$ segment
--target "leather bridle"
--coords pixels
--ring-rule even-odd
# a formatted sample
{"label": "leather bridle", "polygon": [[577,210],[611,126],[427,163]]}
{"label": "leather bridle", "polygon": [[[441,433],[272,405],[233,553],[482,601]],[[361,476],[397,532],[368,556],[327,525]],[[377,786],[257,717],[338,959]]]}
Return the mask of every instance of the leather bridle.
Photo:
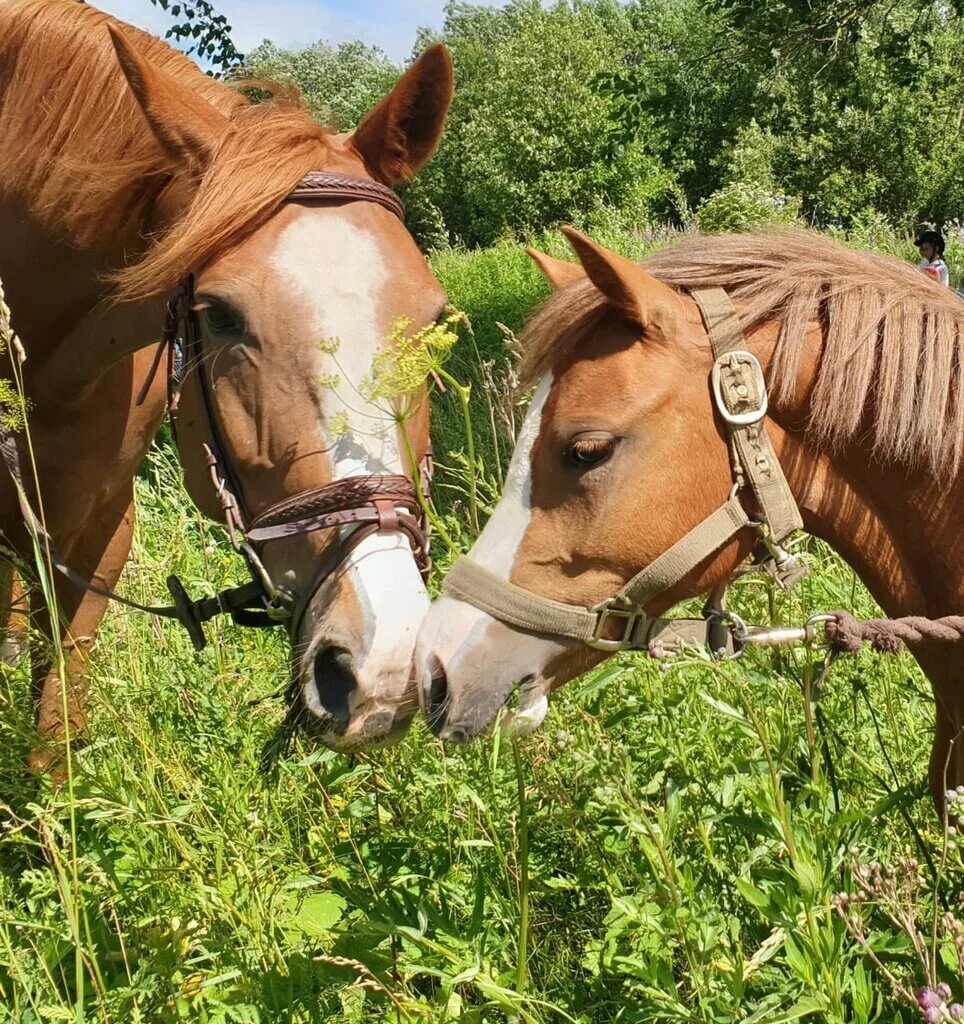
{"label": "leather bridle", "polygon": [[[807,564],[781,546],[788,536],[803,526],[800,514],[766,431],[767,391],[762,369],[756,357],[747,349],[739,317],[724,290],[717,288],[693,290],[691,294],[700,309],[715,356],[710,382],[714,405],[728,437],[734,481],[728,500],[650,564],[641,569],[615,595],[590,608],[551,600],[508,581],[465,556],[455,563],[444,581],[444,591],[509,625],[533,633],[577,641],[608,653],[626,650],[645,650],[658,655],[674,645],[708,646],[712,651],[738,655],[752,636],[742,620],[724,608],[725,582],[711,596],[701,620],[649,618],[644,609],[653,599],[677,586],[693,571],[748,528],[756,531],[756,555],[750,569],[767,571],[783,588],[790,588],[807,573]],[[759,514],[749,515],[744,506],[740,493],[751,489]]]}
{"label": "leather bridle", "polygon": [[[244,556],[252,577],[249,583],[222,591],[213,598],[191,600],[178,576],[168,576],[167,584],[173,606],[149,606],[130,601],[92,583],[67,564],[31,507],[24,488],[15,435],[0,426],[0,452],[17,488],[22,513],[28,529],[42,542],[53,565],[76,585],[127,606],[179,621],[187,630],[197,651],[206,646],[203,623],[220,614],[229,614],[239,626],[269,626],[285,623],[294,638],[311,598],[362,541],[376,532],[406,535],[422,578],[428,575],[430,563],[424,503],[431,483],[432,463],[430,451],[419,466],[419,489],[409,477],[393,474],[372,474],[350,477],[290,495],[252,515],[223,437],[204,358],[203,338],[194,295],[194,278],[189,274],[168,303],[161,345],[136,400],[139,405],[145,400],[165,352],[167,356],[168,410],[176,442],[177,408],[184,368],[196,374],[206,435],[202,450],[233,547]],[[299,594],[273,581],[259,554],[266,543],[321,530],[343,530],[320,566],[309,588]],[[284,201],[375,202],[403,220],[404,208],[393,190],[371,179],[326,172],[312,172],[300,181]]]}

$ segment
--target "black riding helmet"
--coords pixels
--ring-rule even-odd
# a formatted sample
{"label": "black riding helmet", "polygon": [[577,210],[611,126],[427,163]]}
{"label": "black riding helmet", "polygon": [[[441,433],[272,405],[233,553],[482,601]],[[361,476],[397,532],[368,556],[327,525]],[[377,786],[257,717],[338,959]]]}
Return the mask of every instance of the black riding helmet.
{"label": "black riding helmet", "polygon": [[942,256],[945,248],[945,241],[943,235],[937,230],[931,227],[927,227],[919,230],[914,242],[915,246],[918,247],[924,243],[933,243],[938,256]]}

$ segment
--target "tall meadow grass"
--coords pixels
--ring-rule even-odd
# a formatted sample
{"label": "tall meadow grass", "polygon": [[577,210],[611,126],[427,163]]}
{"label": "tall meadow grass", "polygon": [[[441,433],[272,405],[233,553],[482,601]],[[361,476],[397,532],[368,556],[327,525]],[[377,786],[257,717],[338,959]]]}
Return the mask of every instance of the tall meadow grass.
{"label": "tall meadow grass", "polygon": [[[742,662],[719,664],[696,658],[665,670],[643,656],[621,655],[559,693],[542,731],[517,745],[497,735],[467,748],[443,749],[419,723],[397,748],[346,759],[297,736],[288,750],[277,747],[288,656],[283,635],[211,623],[209,648],[197,655],[178,628],[113,608],[104,621],[93,663],[92,726],[88,744],[73,756],[71,785],[58,788],[23,771],[32,733],[27,667],[2,670],[0,696],[0,1021],[196,1022],[645,1022],[912,1021],[920,1014],[906,993],[940,981],[962,994],[952,932],[935,929],[936,973],[927,978],[907,934],[869,900],[859,904],[862,932],[838,909],[856,864],[917,862],[912,915],[926,934],[963,885],[959,852],[933,811],[923,784],[934,714],[929,689],[910,657],[838,660],[809,709],[801,694],[822,669],[801,652],[750,652]],[[454,304],[473,322],[448,368],[471,386],[484,513],[497,488],[496,457],[507,453],[486,401],[484,363],[506,364],[502,324],[514,332],[547,290],[518,245],[510,240],[482,252],[440,252],[434,265]],[[182,491],[175,454],[160,443],[137,480],[138,528],[122,591],[141,600],[162,594],[165,575],[176,571],[195,593],[241,579],[243,572],[217,528],[201,520]],[[758,581],[743,584],[737,607],[755,621],[801,622],[813,611],[844,606],[871,615],[875,606],[850,570],[820,543],[808,542],[816,572],[792,595],[774,595]],[[462,544],[471,540],[464,494],[467,462],[458,403],[450,391],[436,397],[434,437],[442,472],[437,506]],[[608,240],[638,254],[661,238],[634,235]],[[558,235],[536,242],[563,256]],[[889,974],[908,986],[895,994]]]}

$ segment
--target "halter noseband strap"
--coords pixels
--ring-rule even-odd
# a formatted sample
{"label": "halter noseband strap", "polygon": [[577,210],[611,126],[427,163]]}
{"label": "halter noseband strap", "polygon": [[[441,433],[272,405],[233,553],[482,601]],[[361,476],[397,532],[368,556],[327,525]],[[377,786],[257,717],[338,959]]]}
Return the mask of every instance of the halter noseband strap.
{"label": "halter noseband strap", "polygon": [[[709,559],[747,527],[755,529],[764,553],[756,564],[787,589],[807,574],[806,564],[780,546],[785,539],[803,526],[800,514],[765,429],[767,406],[766,386],[759,360],[747,350],[739,317],[724,290],[715,288],[691,291],[701,311],[715,356],[711,377],[713,400],[728,434],[735,485],[725,503],[631,579],[616,594],[592,608],[558,602],[521,588],[466,557],[456,562],[443,583],[445,591],[508,624],[527,631],[580,641],[588,646],[609,652],[653,649],[653,645],[684,642],[707,644],[715,651],[733,640],[728,630],[719,628],[728,616],[721,603],[709,605],[705,620],[670,620],[649,618],[643,609],[652,599],[676,586],[699,565]],[[753,491],[761,515],[750,518],[738,496],[748,485]]]}

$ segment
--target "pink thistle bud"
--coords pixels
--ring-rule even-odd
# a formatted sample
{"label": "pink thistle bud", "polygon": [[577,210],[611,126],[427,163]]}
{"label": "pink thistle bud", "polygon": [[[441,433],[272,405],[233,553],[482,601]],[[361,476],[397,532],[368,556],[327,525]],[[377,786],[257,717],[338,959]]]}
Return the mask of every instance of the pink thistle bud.
{"label": "pink thistle bud", "polygon": [[[920,1008],[925,1011],[932,1009],[940,1010],[944,1001],[936,991],[926,986],[917,990],[917,1001]],[[936,1020],[940,1018],[933,1018]]]}

